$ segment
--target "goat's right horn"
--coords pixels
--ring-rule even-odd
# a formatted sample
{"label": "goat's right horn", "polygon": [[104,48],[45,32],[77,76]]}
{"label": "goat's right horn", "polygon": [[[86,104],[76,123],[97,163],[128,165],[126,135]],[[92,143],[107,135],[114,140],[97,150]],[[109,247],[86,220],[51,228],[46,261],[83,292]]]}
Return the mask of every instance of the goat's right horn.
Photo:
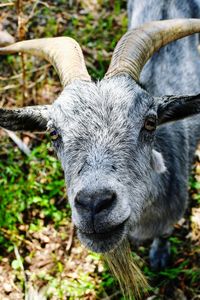
{"label": "goat's right horn", "polygon": [[189,35],[200,32],[200,19],[170,19],[172,20],[155,21],[145,24],[139,28],[133,29],[127,32],[120,40],[115,48],[109,68],[104,78],[109,78],[115,76],[119,74],[128,74],[137,82],[139,81],[139,77],[142,70],[145,64],[152,55],[162,47],[171,42]]}
{"label": "goat's right horn", "polygon": [[45,38],[18,42],[16,43],[0,49],[0,54],[6,54],[19,52],[31,54],[41,57],[49,61],[53,65],[57,72],[60,78],[61,83],[64,87],[71,82],[76,79],[90,81],[91,79],[86,68],[82,51],[78,43],[74,39],[67,37],[56,37],[54,38]]}

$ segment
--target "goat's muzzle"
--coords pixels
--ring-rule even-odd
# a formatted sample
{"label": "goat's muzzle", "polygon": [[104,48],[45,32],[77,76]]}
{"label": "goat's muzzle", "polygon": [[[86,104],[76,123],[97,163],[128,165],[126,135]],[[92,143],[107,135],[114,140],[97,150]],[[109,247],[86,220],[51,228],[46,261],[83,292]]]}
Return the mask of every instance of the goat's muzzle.
{"label": "goat's muzzle", "polygon": [[115,192],[114,191],[105,189],[103,190],[99,189],[101,190],[98,190],[93,193],[88,193],[87,191],[83,190],[78,193],[75,199],[75,206],[79,213],[85,212],[88,214],[88,218],[90,218],[95,230],[95,222],[99,215],[106,214],[116,205],[117,200],[117,196]]}
{"label": "goat's muzzle", "polygon": [[96,252],[106,252],[114,248],[122,239],[125,233],[127,220],[129,217],[129,213],[124,213],[120,214],[120,200],[117,192],[107,188],[103,188],[91,192],[89,189],[84,189],[78,192],[75,198],[74,203],[75,214],[76,216],[74,222],[77,227],[80,240],[89,248]]}

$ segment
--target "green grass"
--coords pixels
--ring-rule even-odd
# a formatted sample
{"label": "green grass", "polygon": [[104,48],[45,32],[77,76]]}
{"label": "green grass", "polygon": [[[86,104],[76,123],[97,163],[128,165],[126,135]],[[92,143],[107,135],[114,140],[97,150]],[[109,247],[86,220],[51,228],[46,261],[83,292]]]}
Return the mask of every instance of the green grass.
{"label": "green grass", "polygon": [[[56,207],[56,203],[66,194],[65,189],[64,176],[59,162],[53,154],[52,148],[47,140],[34,148],[29,157],[23,156],[19,149],[17,149],[8,139],[3,142],[7,144],[5,151],[1,151],[0,158],[0,227],[17,232],[18,225],[28,222],[31,228],[34,228],[38,223],[37,218],[43,218],[47,222],[48,220],[54,222],[56,227],[60,221],[69,214],[69,206],[61,210]],[[5,242],[3,237],[1,234],[0,239],[1,244]],[[34,218],[31,213],[34,209],[36,215]]]}

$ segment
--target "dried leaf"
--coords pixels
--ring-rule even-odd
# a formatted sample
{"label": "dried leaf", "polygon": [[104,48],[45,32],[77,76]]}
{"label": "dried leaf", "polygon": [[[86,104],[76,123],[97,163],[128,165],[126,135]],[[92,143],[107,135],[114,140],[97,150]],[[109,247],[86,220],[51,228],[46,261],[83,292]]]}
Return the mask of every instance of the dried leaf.
{"label": "dried leaf", "polygon": [[198,241],[200,244],[200,208],[192,208],[191,225],[192,228],[191,237],[193,241]]}

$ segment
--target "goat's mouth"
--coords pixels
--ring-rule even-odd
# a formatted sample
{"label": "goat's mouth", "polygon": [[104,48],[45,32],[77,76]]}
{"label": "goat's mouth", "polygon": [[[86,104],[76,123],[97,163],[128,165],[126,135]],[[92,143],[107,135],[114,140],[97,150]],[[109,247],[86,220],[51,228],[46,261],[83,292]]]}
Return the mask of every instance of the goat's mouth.
{"label": "goat's mouth", "polygon": [[86,233],[78,229],[78,237],[83,244],[88,248],[93,251],[99,253],[103,253],[108,252],[112,250],[118,246],[118,245],[126,235],[126,224],[127,222],[125,221],[109,231],[101,233]]}

